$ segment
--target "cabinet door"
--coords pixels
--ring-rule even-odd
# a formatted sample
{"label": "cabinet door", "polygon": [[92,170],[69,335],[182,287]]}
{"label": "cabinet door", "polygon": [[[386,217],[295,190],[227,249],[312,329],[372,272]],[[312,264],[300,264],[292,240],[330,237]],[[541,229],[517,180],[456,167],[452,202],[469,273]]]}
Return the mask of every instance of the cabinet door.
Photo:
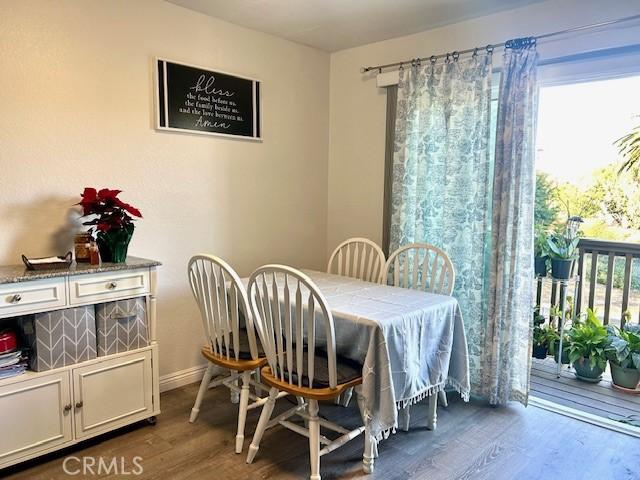
{"label": "cabinet door", "polygon": [[76,439],[79,439],[95,435],[151,416],[153,412],[151,354],[151,350],[145,350],[115,358],[73,370],[73,383]]}
{"label": "cabinet door", "polygon": [[2,385],[0,391],[0,465],[13,463],[16,459],[58,446],[72,440],[72,422],[70,380],[70,372],[64,371],[59,373],[40,375],[33,379]]}

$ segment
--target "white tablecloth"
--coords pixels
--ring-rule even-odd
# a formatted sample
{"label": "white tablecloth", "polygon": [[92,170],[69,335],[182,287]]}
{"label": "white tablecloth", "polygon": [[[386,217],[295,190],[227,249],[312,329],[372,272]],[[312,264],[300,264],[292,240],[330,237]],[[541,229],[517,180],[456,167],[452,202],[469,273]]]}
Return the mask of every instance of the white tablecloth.
{"label": "white tablecloth", "polygon": [[[459,392],[466,401],[469,396],[469,367],[466,337],[458,303],[453,297],[382,285],[310,270],[304,270],[326,297],[334,318],[337,353],[363,364],[363,392],[365,412],[370,421],[372,434],[379,440],[397,426],[397,409],[410,405],[449,386]],[[316,335],[323,335],[319,328]]]}

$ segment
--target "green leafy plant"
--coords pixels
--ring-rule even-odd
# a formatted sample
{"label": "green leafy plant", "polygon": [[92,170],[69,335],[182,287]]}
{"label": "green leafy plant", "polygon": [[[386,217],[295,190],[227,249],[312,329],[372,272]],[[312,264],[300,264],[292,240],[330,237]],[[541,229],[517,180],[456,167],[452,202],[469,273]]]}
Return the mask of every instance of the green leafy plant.
{"label": "green leafy plant", "polygon": [[[554,356],[558,347],[559,349],[559,343],[560,335],[556,331],[555,337],[549,345],[549,353]],[[563,352],[568,353],[569,337],[568,332],[565,332],[563,338]]]}
{"label": "green leafy plant", "polygon": [[624,368],[635,368],[640,370],[640,333],[635,333],[631,330],[625,328],[621,329],[615,326],[608,326],[608,346],[606,350],[606,354],[610,362]]}
{"label": "green leafy plant", "polygon": [[[562,318],[566,321],[571,319],[573,315],[573,311],[572,307],[573,303],[571,296],[567,296],[566,299],[567,306],[565,308],[564,315],[562,315],[559,305],[558,304],[550,306],[550,318],[553,319],[564,317]],[[578,324],[580,320],[576,320]]]}
{"label": "green leafy plant", "polygon": [[552,259],[567,260],[573,260],[577,258],[579,238],[578,236],[572,237],[559,233],[555,233],[548,238],[547,243],[549,250],[548,254]]}
{"label": "green leafy plant", "polygon": [[535,346],[544,346],[548,348],[559,338],[557,331],[551,325],[547,324],[546,325],[534,327],[533,337],[533,341]]}
{"label": "green leafy plant", "polygon": [[609,344],[607,329],[602,324],[593,310],[588,309],[586,318],[584,322],[573,324],[568,333],[568,345],[567,349],[570,362],[574,363],[583,358],[587,361],[591,369],[596,367],[605,370],[607,359],[606,351]]}
{"label": "green leafy plant", "polygon": [[548,239],[548,235],[546,231],[540,228],[536,228],[534,243],[534,255],[537,257],[544,257],[548,256],[549,252]]}

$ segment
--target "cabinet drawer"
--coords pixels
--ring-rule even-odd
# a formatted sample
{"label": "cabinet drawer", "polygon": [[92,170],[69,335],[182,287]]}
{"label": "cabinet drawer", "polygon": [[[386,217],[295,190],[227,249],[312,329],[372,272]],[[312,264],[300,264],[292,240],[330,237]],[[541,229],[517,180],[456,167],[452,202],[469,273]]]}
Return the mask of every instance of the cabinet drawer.
{"label": "cabinet drawer", "polygon": [[12,316],[37,310],[42,311],[64,306],[66,304],[65,285],[65,279],[47,279],[32,281],[21,283],[13,283],[0,285],[0,317]]}
{"label": "cabinet drawer", "polygon": [[92,303],[98,303],[111,300],[136,296],[145,294],[149,292],[149,273],[147,269],[141,270],[118,272],[112,272],[83,276],[69,277],[69,293],[70,303],[74,305]]}
{"label": "cabinet drawer", "polygon": [[72,422],[71,399],[69,371],[43,376],[30,380],[10,384],[0,388],[0,410],[2,418],[0,436],[0,468],[26,456],[32,456],[37,452],[59,446],[72,441]]}
{"label": "cabinet drawer", "polygon": [[98,434],[151,416],[153,411],[153,380],[150,350],[145,350],[83,367],[73,369],[73,384],[75,407],[75,438],[80,439]]}

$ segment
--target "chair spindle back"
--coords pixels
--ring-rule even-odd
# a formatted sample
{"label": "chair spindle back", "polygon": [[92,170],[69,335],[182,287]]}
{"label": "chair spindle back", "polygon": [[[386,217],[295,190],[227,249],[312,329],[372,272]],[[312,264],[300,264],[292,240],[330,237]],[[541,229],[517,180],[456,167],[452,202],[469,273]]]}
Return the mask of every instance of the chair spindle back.
{"label": "chair spindle back", "polygon": [[[334,327],[332,314],[322,293],[309,277],[296,269],[282,265],[265,265],[253,272],[249,281],[248,292],[251,308],[272,374],[284,382],[301,387],[312,387],[316,372],[315,367],[315,360],[317,348],[316,327],[324,327],[325,340],[321,354],[326,354],[330,388],[336,388],[337,376]],[[305,376],[307,380],[307,385],[302,381]]]}
{"label": "chair spindle back", "polygon": [[377,244],[366,238],[350,238],[338,245],[332,254],[328,263],[327,272],[371,282],[379,283],[384,272],[385,258],[383,251]]}
{"label": "chair spindle back", "polygon": [[394,286],[447,295],[452,295],[455,282],[455,273],[453,265],[448,255],[442,250],[432,245],[423,243],[413,243],[401,247],[391,254],[386,264],[383,283],[389,283]]}
{"label": "chair spindle back", "polygon": [[222,259],[211,255],[201,254],[192,257],[188,264],[188,275],[192,291],[200,310],[205,334],[210,345],[213,353],[230,360],[239,361],[240,347],[241,323],[241,319],[244,319],[252,360],[259,358],[254,324],[249,305],[246,291],[237,273]]}

